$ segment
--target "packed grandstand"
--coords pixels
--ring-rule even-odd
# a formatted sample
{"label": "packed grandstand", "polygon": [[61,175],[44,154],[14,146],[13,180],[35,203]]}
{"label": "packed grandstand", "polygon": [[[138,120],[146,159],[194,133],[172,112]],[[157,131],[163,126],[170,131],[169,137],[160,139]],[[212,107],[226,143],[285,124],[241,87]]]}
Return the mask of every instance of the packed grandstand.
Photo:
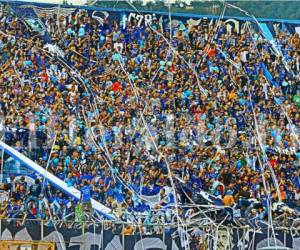
{"label": "packed grandstand", "polygon": [[[71,7],[58,8],[16,3],[3,3],[0,25],[0,81],[1,141],[45,169],[45,174],[38,174],[31,168],[27,169],[11,155],[2,152],[2,195],[0,207],[0,217],[18,225],[24,224],[26,219],[53,220],[77,220],[82,214],[99,221],[107,216],[94,214],[91,199],[108,208],[115,221],[145,225],[157,224],[176,225],[183,230],[184,225],[195,224],[234,227],[247,226],[256,230],[260,228],[289,227],[299,218],[300,200],[299,138],[300,116],[300,38],[292,24],[271,23],[272,29],[241,9],[246,21],[228,23],[224,17],[225,8],[237,8],[230,4],[224,4],[224,12],[217,18],[181,18],[169,15],[142,13],[135,9],[120,18],[105,11]],[[66,183],[67,188],[74,188],[82,192],[79,200],[49,181],[48,173]],[[127,234],[134,233],[134,226],[126,228]],[[102,15],[93,15],[98,11]]]}

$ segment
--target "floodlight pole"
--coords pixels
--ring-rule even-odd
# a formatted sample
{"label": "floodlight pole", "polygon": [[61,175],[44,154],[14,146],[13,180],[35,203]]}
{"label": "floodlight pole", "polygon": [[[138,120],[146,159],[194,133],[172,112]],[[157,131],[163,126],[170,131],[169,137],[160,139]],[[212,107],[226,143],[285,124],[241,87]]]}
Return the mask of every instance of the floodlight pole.
{"label": "floodlight pole", "polygon": [[1,177],[0,182],[2,183],[3,182],[3,178],[4,166],[4,148],[2,148],[1,159],[1,175],[0,179]]}

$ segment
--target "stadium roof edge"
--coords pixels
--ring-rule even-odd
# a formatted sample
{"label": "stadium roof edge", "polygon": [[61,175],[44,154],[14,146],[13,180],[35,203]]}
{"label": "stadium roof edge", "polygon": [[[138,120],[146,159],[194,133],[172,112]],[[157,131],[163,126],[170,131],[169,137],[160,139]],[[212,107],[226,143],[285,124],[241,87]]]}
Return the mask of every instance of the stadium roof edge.
{"label": "stadium roof edge", "polygon": [[[59,6],[65,8],[76,8],[89,10],[100,11],[104,11],[125,12],[136,12],[136,10],[130,9],[110,8],[106,8],[94,6],[82,5],[66,5],[62,4],[42,3],[35,3],[23,1],[0,0],[0,3],[22,5],[36,5],[34,6],[49,8]],[[183,17],[200,18],[206,17],[211,19],[218,19],[219,17],[220,16],[210,15],[206,15],[175,12],[177,13],[172,13],[173,16]],[[263,18],[258,18],[256,19],[260,22],[276,22],[283,23],[300,24],[300,20],[279,19]],[[233,18],[234,19],[247,21],[251,21],[254,19],[249,17],[229,16],[224,16],[223,20],[224,19],[229,19]],[[138,11],[141,13],[153,13],[163,15],[168,15],[168,13],[167,12],[159,11]]]}

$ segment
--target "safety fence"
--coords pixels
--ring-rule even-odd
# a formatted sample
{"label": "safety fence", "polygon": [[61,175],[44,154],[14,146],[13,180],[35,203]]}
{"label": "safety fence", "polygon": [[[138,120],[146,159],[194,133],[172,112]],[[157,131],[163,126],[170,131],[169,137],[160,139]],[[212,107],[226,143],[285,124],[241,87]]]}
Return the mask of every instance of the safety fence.
{"label": "safety fence", "polygon": [[[119,249],[129,250],[136,249],[165,249],[169,250],[182,249],[259,249],[272,246],[281,249],[300,249],[300,235],[298,230],[294,228],[275,228],[255,229],[248,227],[236,227],[220,225],[183,224],[179,223],[167,224],[135,224],[122,222],[104,221],[100,222],[88,221],[80,223],[73,221],[53,221],[12,219],[0,219],[1,241],[3,245],[6,242],[32,242],[41,244],[36,249],[44,249],[42,243],[54,243],[57,250],[74,250]],[[52,245],[48,245],[49,249]]]}

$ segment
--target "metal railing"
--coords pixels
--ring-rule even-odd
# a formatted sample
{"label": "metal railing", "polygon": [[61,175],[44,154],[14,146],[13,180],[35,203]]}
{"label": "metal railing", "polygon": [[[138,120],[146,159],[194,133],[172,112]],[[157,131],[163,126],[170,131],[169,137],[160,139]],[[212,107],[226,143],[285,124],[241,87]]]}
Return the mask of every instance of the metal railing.
{"label": "metal railing", "polygon": [[28,219],[24,220],[20,219],[5,218],[0,220],[0,224],[1,240],[15,240],[52,242],[56,244],[57,249],[69,249],[69,247],[76,245],[82,247],[79,249],[93,250],[96,245],[100,249],[105,249],[110,243],[119,249],[140,249],[143,244],[146,250],[151,241],[156,242],[158,248],[165,249],[171,249],[174,243],[178,249],[234,249],[234,247],[239,247],[236,249],[254,249],[263,244],[262,241],[275,245],[293,247],[293,238],[296,234],[300,236],[300,231],[296,228],[275,228],[276,234],[275,238],[270,229],[258,233],[248,226],[240,227],[208,225],[199,225],[195,224],[185,225],[178,225],[177,223],[167,224],[145,224],[110,221],[86,221],[80,222],[61,220],[46,220]]}

